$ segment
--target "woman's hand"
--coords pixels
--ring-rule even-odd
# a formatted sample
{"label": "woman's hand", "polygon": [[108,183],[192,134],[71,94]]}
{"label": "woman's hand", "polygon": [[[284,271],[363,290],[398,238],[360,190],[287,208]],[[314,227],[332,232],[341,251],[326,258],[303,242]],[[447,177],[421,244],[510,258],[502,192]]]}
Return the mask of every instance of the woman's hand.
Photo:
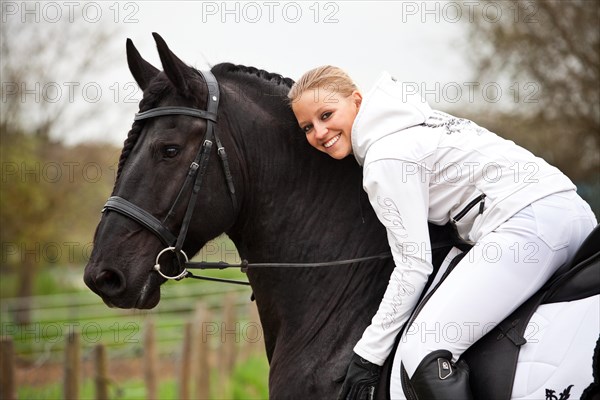
{"label": "woman's hand", "polygon": [[381,371],[381,367],[366,360],[354,353],[348,368],[342,388],[338,396],[338,400],[371,400],[375,398],[375,393],[378,383]]}

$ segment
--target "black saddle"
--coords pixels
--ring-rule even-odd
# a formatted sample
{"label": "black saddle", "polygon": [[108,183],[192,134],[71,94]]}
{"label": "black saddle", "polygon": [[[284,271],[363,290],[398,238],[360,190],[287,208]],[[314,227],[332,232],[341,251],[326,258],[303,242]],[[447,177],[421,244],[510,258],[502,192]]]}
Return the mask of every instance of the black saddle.
{"label": "black saddle", "polygon": [[[600,293],[600,273],[598,267],[598,259],[600,256],[600,224],[588,236],[577,251],[573,261],[565,266],[561,267],[545,287],[549,288],[542,304],[569,301],[585,298]],[[595,261],[597,267],[593,267]]]}
{"label": "black saddle", "polygon": [[[484,398],[492,400],[507,400],[511,397],[520,347],[527,342],[524,336],[529,320],[540,304],[546,304],[577,300],[600,294],[600,224],[590,234],[579,248],[573,260],[569,263],[559,268],[553,277],[533,296],[516,310],[500,324],[467,350],[461,358],[466,360],[471,369],[478,372],[472,375],[470,383],[475,398]],[[598,377],[596,373],[595,381],[590,387],[598,388]],[[599,362],[595,356],[595,363]]]}
{"label": "black saddle", "polygon": [[[543,287],[502,322],[467,350],[462,357],[475,373],[471,374],[470,380],[471,388],[476,399],[509,400],[511,396],[520,349],[527,341],[524,336],[528,323],[539,305],[576,300],[600,294],[600,224],[588,236],[577,251],[572,261],[560,267],[553,276]],[[451,247],[457,247],[463,251],[450,264],[441,281],[443,281],[471,247],[460,240],[448,226],[438,227],[430,225],[431,244],[439,244],[436,250],[434,245],[433,258],[434,271],[432,277],[438,272],[440,265]],[[585,391],[582,398],[591,399],[600,394],[600,338],[593,356],[594,370],[594,381]],[[389,383],[392,364],[389,359],[384,366],[384,378],[380,382],[379,393],[386,393],[389,399]],[[397,337],[392,354],[396,351],[402,332]],[[452,237],[449,241],[439,239]],[[431,278],[426,287],[425,292],[431,283]],[[427,299],[421,298],[418,303]]]}

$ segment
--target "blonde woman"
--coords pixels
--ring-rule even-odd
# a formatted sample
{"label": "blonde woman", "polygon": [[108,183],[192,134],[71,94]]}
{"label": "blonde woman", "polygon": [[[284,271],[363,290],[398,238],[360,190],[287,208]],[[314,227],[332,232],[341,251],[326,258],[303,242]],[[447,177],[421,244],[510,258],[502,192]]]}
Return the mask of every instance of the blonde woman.
{"label": "blonde woman", "polygon": [[332,66],[323,66],[307,72],[293,86],[288,96],[299,125],[312,146],[336,159],[354,156],[363,169],[363,185],[382,224],[386,227],[395,267],[378,310],[356,345],[340,395],[341,399],[367,398],[373,395],[379,376],[380,367],[390,354],[396,337],[413,311],[432,270],[427,221],[441,225],[452,222],[463,239],[475,244],[419,311],[412,325],[421,332],[433,332],[449,325],[465,328],[457,337],[447,338],[442,335],[405,335],[398,348],[403,368],[418,399],[471,399],[465,362],[456,363],[463,352],[490,329],[490,324],[499,323],[544,284],[559,266],[569,261],[580,244],[598,223],[588,204],[579,197],[572,182],[556,168],[510,141],[503,139],[470,121],[432,110],[426,102],[407,100],[402,85],[387,73],[382,73],[372,89],[364,95],[343,70]]}

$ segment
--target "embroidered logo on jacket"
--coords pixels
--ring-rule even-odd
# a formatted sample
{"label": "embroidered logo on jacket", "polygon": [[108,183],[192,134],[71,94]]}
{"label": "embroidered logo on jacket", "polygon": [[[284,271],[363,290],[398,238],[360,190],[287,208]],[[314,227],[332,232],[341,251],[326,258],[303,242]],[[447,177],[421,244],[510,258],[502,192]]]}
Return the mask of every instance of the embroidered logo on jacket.
{"label": "embroidered logo on jacket", "polygon": [[445,129],[445,133],[449,135],[455,132],[458,132],[469,129],[474,129],[477,134],[480,135],[486,131],[486,130],[469,120],[452,116],[448,114],[435,110],[423,125],[424,126],[432,128],[438,128],[442,127]]}
{"label": "embroidered logo on jacket", "polygon": [[570,392],[571,388],[575,385],[571,385],[564,389],[562,393],[561,392],[558,398],[555,393],[556,393],[555,390],[547,389],[546,390],[546,399],[544,400],[566,400],[570,398]]}

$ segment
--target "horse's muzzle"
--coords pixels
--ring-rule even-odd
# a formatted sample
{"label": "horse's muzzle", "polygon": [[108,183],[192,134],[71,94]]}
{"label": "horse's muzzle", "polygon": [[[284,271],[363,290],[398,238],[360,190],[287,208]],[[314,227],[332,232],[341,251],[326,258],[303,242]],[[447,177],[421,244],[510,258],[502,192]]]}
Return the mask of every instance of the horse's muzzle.
{"label": "horse's muzzle", "polygon": [[153,279],[156,274],[147,274],[145,280],[140,288],[128,287],[126,278],[120,270],[112,268],[104,268],[99,271],[88,264],[84,276],[84,281],[91,290],[100,296],[107,306],[114,308],[124,308],[129,309],[133,308],[146,309],[152,308],[156,306],[160,299],[160,279]]}

